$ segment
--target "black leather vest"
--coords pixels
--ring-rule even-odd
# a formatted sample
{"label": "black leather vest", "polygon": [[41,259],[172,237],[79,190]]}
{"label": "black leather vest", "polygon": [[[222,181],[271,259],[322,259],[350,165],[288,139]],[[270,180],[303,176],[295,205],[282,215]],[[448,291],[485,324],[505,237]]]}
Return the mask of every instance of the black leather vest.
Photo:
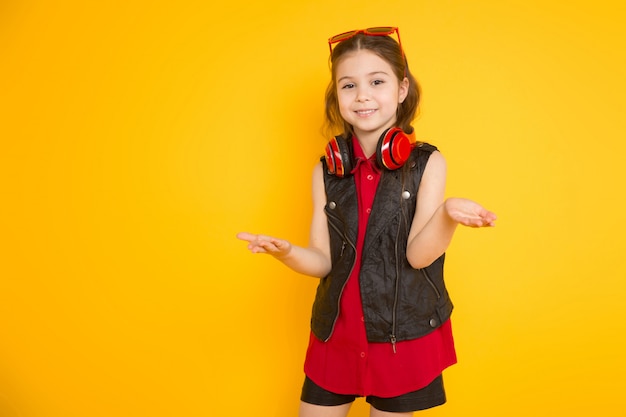
{"label": "black leather vest", "polygon": [[[364,241],[361,269],[359,279],[367,337],[370,342],[393,342],[414,339],[427,334],[437,328],[450,317],[453,307],[444,283],[443,272],[445,253],[424,269],[413,269],[406,259],[407,240],[415,212],[417,194],[426,163],[431,153],[437,149],[433,145],[423,144],[414,149],[409,160],[402,168],[394,171],[383,170],[374,201]],[[325,208],[329,226],[332,268],[327,276],[320,279],[312,311],[311,327],[318,340],[327,341],[331,336],[339,314],[341,294],[355,264],[358,217],[357,195],[354,177],[339,178],[329,173],[322,157],[327,202]]]}

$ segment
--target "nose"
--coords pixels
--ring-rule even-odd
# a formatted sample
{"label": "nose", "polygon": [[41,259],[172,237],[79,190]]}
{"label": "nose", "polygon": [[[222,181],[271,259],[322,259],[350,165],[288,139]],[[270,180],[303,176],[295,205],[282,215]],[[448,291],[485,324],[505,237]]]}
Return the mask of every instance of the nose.
{"label": "nose", "polygon": [[357,94],[355,100],[358,102],[362,102],[369,101],[369,93],[367,88],[363,87],[357,87]]}

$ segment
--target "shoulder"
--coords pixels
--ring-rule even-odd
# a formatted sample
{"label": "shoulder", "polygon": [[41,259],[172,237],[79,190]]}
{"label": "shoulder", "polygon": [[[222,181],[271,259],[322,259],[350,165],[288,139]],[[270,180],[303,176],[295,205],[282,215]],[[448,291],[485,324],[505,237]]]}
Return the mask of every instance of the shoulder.
{"label": "shoulder", "polygon": [[319,175],[323,173],[325,168],[325,165],[322,158],[319,162],[314,165],[313,172],[314,175]]}
{"label": "shoulder", "polygon": [[423,178],[423,183],[431,184],[434,183],[445,183],[446,176],[447,172],[447,166],[445,158],[439,151],[433,151],[430,155],[424,169],[422,180]]}
{"label": "shoulder", "polygon": [[427,170],[431,170],[443,167],[445,171],[445,159],[436,146],[426,142],[421,142],[416,144],[411,155],[411,169],[417,169],[420,173],[425,174]]}
{"label": "shoulder", "polygon": [[313,167],[312,174],[312,182],[314,187],[319,188],[319,187],[323,188],[325,181],[325,174],[327,170],[323,162],[319,162]]}
{"label": "shoulder", "polygon": [[441,152],[435,148],[434,150],[429,153],[428,163],[430,164],[439,165],[443,164],[445,166],[446,162],[445,158]]}
{"label": "shoulder", "polygon": [[446,160],[442,153],[435,149],[435,150],[431,151],[426,165],[425,171],[425,175],[432,171],[441,172],[445,173],[446,169]]}
{"label": "shoulder", "polygon": [[320,161],[314,166],[312,174],[312,184],[313,202],[315,206],[320,205],[324,205],[326,199],[325,194],[325,184],[324,173],[325,169]]}

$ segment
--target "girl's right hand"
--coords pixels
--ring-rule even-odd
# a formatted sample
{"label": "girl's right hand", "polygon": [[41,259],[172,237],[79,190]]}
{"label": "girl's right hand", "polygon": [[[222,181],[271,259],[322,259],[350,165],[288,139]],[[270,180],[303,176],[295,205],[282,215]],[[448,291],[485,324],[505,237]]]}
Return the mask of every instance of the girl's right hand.
{"label": "girl's right hand", "polygon": [[248,242],[248,249],[253,253],[262,253],[269,254],[277,258],[282,258],[288,255],[291,251],[292,247],[291,243],[285,240],[263,235],[244,232],[237,233],[237,238]]}

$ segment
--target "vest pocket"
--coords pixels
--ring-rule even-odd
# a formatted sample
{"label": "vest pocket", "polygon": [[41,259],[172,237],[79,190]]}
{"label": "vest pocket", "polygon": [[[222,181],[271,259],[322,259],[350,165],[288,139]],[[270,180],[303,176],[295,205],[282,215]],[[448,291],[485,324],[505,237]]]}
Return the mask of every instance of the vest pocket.
{"label": "vest pocket", "polygon": [[427,269],[420,269],[426,280],[432,288],[435,293],[437,297],[437,299],[440,299],[441,298],[441,294],[426,270]]}
{"label": "vest pocket", "polygon": [[414,270],[412,274],[401,277],[398,299],[398,317],[402,323],[406,320],[426,320],[431,317],[438,304],[444,296],[441,291],[436,285],[434,280],[427,272],[420,269]]}

